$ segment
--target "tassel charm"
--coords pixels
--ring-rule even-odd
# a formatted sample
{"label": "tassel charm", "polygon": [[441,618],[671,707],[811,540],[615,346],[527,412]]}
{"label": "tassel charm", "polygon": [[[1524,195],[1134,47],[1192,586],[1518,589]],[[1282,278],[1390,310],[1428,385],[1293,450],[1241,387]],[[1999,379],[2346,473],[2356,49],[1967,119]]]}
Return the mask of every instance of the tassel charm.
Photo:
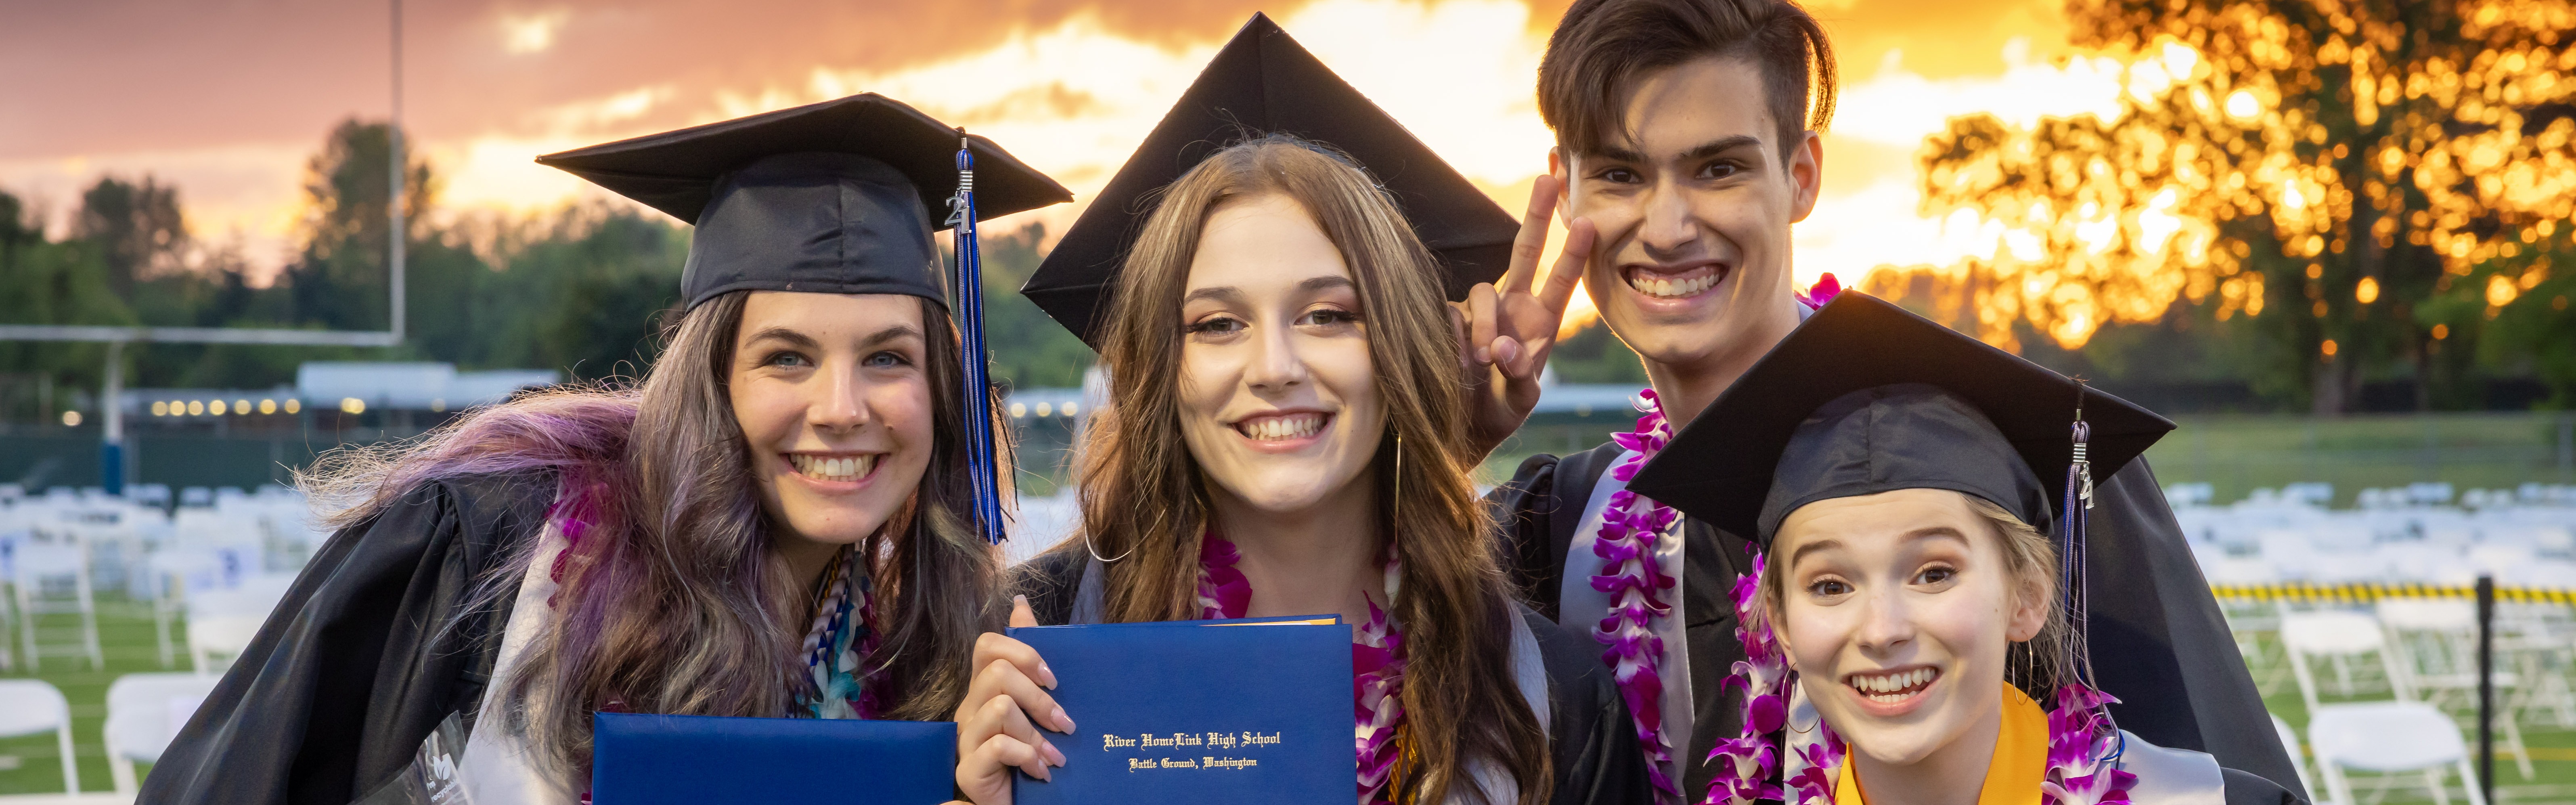
{"label": "tassel charm", "polygon": [[2067,667],[2076,679],[2060,681],[2079,684],[2088,689],[2097,689],[2090,660],[2089,645],[2089,585],[2087,556],[2089,517],[2094,495],[2089,456],[2090,424],[2083,418],[2082,399],[2085,389],[2079,384],[2078,399],[2070,432],[2072,447],[2060,509],[2059,547],[2061,595],[2069,629]]}

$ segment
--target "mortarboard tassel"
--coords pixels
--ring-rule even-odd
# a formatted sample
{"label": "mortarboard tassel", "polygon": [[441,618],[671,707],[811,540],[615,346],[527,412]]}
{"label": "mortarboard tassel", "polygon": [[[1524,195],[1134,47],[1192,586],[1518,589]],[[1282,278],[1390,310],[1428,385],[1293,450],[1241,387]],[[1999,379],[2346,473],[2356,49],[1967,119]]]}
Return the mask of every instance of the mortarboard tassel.
{"label": "mortarboard tassel", "polygon": [[988,360],[984,338],[977,223],[973,191],[974,159],[963,131],[959,128],[960,148],[955,158],[959,175],[956,193],[949,201],[953,213],[947,222],[954,226],[953,241],[957,259],[955,317],[960,330],[964,368],[966,437],[973,497],[973,527],[992,545],[1006,538],[1005,522],[999,495],[993,435]]}
{"label": "mortarboard tassel", "polygon": [[2075,421],[2071,424],[2072,460],[2068,467],[2061,509],[2064,519],[2060,532],[2060,551],[2062,595],[2069,630],[2067,651],[2071,654],[2069,667],[2081,684],[2094,688],[2089,652],[2089,598],[2086,555],[2089,512],[2093,499],[2093,486],[2088,455],[2090,425],[2083,418],[2079,400]]}

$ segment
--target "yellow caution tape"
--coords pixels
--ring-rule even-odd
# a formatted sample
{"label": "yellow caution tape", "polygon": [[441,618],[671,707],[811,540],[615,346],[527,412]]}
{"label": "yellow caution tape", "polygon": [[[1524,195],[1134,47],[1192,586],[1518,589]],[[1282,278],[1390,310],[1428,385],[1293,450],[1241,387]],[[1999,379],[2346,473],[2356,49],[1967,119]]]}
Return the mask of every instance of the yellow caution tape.
{"label": "yellow caution tape", "polygon": [[[2258,585],[2211,585],[2213,596],[2223,600],[2268,602],[2281,601],[2308,603],[2362,603],[2390,598],[2430,598],[2475,599],[2476,591],[2472,585],[2440,585],[2416,583],[2359,583],[2337,584],[2275,583]],[[2576,589],[2499,586],[2494,588],[2494,600],[2505,603],[2531,603],[2576,604]]]}

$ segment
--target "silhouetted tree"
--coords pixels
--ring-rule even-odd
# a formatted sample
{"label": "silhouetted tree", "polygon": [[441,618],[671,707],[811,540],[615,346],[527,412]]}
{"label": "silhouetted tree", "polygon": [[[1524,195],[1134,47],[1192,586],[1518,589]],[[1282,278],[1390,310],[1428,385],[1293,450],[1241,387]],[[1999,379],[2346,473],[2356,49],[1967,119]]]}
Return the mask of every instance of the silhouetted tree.
{"label": "silhouetted tree", "polygon": [[[386,124],[351,120],[340,123],[328,137],[323,151],[309,161],[305,183],[306,207],[301,227],[306,240],[297,260],[284,271],[293,293],[296,320],[336,329],[382,329],[388,326],[387,296],[390,175],[390,130]],[[405,199],[408,225],[417,233],[435,192],[434,178],[426,162],[415,155],[406,161]]]}
{"label": "silhouetted tree", "polygon": [[[2262,342],[2249,369],[2301,379],[2315,412],[2348,411],[2360,381],[2372,371],[2411,373],[2422,405],[2468,360],[2485,324],[2549,279],[2550,252],[2565,250],[2576,174],[2569,103],[2576,91],[2576,52],[2560,45],[2576,14],[2567,2],[2361,0],[2342,4],[2285,0],[2072,0],[2067,8],[2075,43],[2126,61],[2126,91],[2113,121],[2086,115],[2016,129],[1986,114],[1959,118],[1927,142],[1920,158],[1927,215],[1968,212],[2003,231],[1997,256],[1939,270],[1953,310],[1974,318],[1989,341],[2008,342],[2016,319],[2071,349],[2108,322],[2156,322],[2176,300],[2206,305]],[[2545,325],[2564,315],[2560,304],[2537,318]]]}
{"label": "silhouetted tree", "polygon": [[86,191],[73,228],[74,235],[96,247],[107,271],[109,286],[120,296],[131,300],[137,279],[151,272],[177,267],[189,240],[175,190],[147,175],[138,183],[105,176]]}

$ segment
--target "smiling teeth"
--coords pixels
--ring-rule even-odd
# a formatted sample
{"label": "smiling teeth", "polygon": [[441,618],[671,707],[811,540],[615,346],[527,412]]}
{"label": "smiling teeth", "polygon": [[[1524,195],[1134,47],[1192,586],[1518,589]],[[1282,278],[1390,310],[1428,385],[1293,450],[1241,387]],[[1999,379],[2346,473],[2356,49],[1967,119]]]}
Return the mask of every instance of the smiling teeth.
{"label": "smiling teeth", "polygon": [[1930,668],[1919,668],[1910,671],[1880,675],[1854,675],[1849,678],[1849,684],[1873,701],[1883,703],[1895,703],[1903,700],[1914,694],[1920,688],[1937,678],[1937,672]]}
{"label": "smiling teeth", "polygon": [[1720,276],[1719,272],[1713,270],[1699,276],[1681,279],[1672,279],[1641,271],[1631,272],[1627,283],[1634,289],[1646,295],[1661,298],[1681,298],[1691,296],[1707,290],[1716,284]]}
{"label": "smiling teeth", "polygon": [[825,457],[800,454],[789,454],[788,458],[799,473],[822,481],[855,481],[868,475],[872,470],[877,458],[875,454],[846,457]]}
{"label": "smiling teeth", "polygon": [[1321,428],[1324,418],[1321,414],[1303,413],[1243,420],[1236,425],[1237,430],[1255,441],[1276,441],[1302,438],[1313,435]]}

